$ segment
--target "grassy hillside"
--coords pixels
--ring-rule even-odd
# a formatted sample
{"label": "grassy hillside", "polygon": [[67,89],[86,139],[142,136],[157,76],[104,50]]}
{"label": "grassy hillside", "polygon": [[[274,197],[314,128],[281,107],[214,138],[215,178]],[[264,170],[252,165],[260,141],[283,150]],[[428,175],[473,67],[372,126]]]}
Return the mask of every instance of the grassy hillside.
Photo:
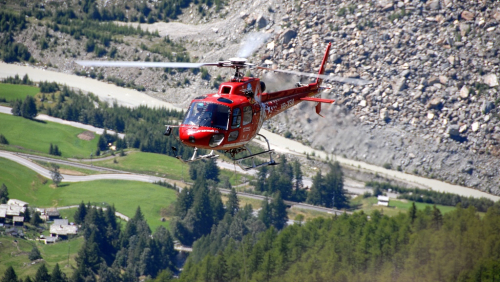
{"label": "grassy hillside", "polygon": [[[59,264],[62,271],[68,275],[72,274],[74,268],[76,268],[76,263],[75,258],[84,241],[82,237],[54,244],[47,245],[32,241],[17,239],[17,243],[13,241],[16,239],[12,237],[0,237],[0,272],[2,275],[9,266],[13,266],[19,279],[30,275],[33,279],[37,270],[41,264],[32,265],[28,257],[28,255],[35,243],[37,245],[43,258],[47,264],[47,267],[50,273],[57,262]],[[66,267],[68,260],[68,250],[69,252],[69,263],[71,267]]]}
{"label": "grassy hillside", "polygon": [[[65,125],[49,122],[42,122],[4,114],[0,114],[0,133],[5,136],[9,143],[8,147],[12,149],[23,149],[29,152],[49,153],[50,143],[57,145],[62,153],[62,157],[70,157],[85,158],[89,157],[90,153],[96,151],[98,138],[88,141],[80,139],[76,136],[86,130],[84,130]],[[0,149],[5,149],[6,145],[0,145]]]}
{"label": "grassy hillside", "polygon": [[[100,166],[121,170],[130,171],[143,174],[150,174],[176,180],[184,180],[188,182],[192,181],[189,176],[189,165],[184,163],[177,159],[166,155],[151,153],[132,151],[126,154],[126,156],[102,161],[95,161],[94,164]],[[220,177],[227,177],[233,186],[241,184],[241,178],[245,177],[250,180],[253,177],[226,170],[221,170]]]}
{"label": "grassy hillside", "polygon": [[[396,215],[400,212],[405,213],[409,210],[412,205],[412,201],[402,200],[397,200],[391,199],[389,203],[389,207],[378,206],[377,203],[378,201],[376,197],[363,198],[362,196],[359,196],[350,201],[352,204],[357,206],[357,209],[362,210],[366,213],[370,214],[374,211],[377,210],[388,216],[392,216]],[[437,208],[444,214],[452,211],[457,208],[450,206],[436,205]],[[428,206],[432,209],[433,204],[421,203],[415,202],[416,207],[421,210]]]}
{"label": "grassy hillside", "polygon": [[132,151],[127,153],[127,155],[122,157],[117,157],[114,159],[110,159],[102,161],[94,161],[94,165],[135,172],[145,174],[154,174],[158,176],[164,177],[177,180],[182,180],[182,175],[187,181],[189,178],[189,165],[183,163],[176,158],[165,155],[150,153]]}
{"label": "grassy hillside", "polygon": [[15,99],[20,99],[24,100],[27,95],[34,96],[41,91],[38,87],[23,85],[8,84],[0,83],[0,98],[4,98],[6,101],[17,100]]}
{"label": "grassy hillside", "polygon": [[176,191],[152,184],[132,181],[107,180],[73,183],[63,183],[59,188],[50,188],[51,181],[43,178],[32,171],[16,163],[0,157],[0,183],[5,183],[8,188],[10,197],[29,202],[31,206],[47,207],[56,206],[64,206],[78,204],[83,200],[85,203],[90,202],[94,204],[99,204],[106,203],[112,205],[113,203],[118,211],[130,217],[134,215],[135,211],[139,205],[147,220],[153,230],[162,225],[168,228],[169,222],[160,222],[160,210],[167,207],[176,200]]}

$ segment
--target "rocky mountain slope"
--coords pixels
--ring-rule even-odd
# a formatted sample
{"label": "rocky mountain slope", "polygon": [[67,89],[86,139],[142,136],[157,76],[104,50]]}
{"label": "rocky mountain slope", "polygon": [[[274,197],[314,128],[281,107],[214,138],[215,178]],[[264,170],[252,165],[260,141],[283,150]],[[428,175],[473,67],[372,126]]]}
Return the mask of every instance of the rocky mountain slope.
{"label": "rocky mountain slope", "polygon": [[[270,38],[250,59],[253,63],[266,64],[285,69],[316,72],[327,44],[333,42],[327,69],[330,74],[369,79],[373,84],[361,87],[329,83],[330,90],[322,96],[337,99],[337,104],[323,109],[324,119],[314,113],[313,104],[305,104],[289,110],[264,125],[269,129],[283,134],[289,130],[292,137],[332,153],[408,172],[436,178],[500,195],[500,90],[499,85],[500,69],[500,1],[389,1],[275,1],[231,1],[219,12],[206,8],[210,18],[200,16],[200,10],[193,6],[184,10],[178,22],[145,24],[139,26],[181,43],[191,55],[192,60],[213,61],[233,56],[240,47],[239,43],[246,34],[256,31],[269,34]],[[213,81],[219,74],[226,79],[232,74],[226,70],[210,70],[210,81],[193,72],[166,73],[162,70],[100,69],[104,77],[113,76],[145,86],[147,94],[184,105],[196,94],[214,92]],[[26,44],[37,61],[57,67],[58,71],[71,72],[83,69],[72,62],[76,59],[94,59],[96,54],[85,52],[84,46],[65,34],[49,31],[60,43],[40,53],[34,34],[43,31],[43,27],[32,24],[15,39]],[[141,48],[141,43],[146,45],[161,44],[162,39],[132,38],[125,37],[124,44],[115,43],[121,60],[144,60],[158,55]],[[254,72],[272,85],[273,80],[282,86],[284,78]],[[71,56],[66,55],[66,49],[71,50]]]}

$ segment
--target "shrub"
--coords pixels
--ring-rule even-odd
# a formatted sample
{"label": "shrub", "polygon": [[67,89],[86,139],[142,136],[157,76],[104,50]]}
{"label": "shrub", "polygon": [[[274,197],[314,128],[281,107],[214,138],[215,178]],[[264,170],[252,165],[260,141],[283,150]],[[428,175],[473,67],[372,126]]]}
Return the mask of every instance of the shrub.
{"label": "shrub", "polygon": [[9,143],[8,141],[3,134],[0,134],[0,144],[3,144],[8,145]]}

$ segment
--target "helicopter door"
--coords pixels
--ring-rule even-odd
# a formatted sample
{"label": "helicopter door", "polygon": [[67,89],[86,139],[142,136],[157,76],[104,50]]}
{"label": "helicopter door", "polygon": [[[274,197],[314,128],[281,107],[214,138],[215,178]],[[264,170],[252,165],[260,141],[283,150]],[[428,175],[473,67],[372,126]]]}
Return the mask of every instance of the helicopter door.
{"label": "helicopter door", "polygon": [[252,106],[248,104],[244,105],[243,106],[243,110],[242,131],[242,136],[241,140],[244,141],[250,140],[252,136],[253,128],[252,129],[253,113]]}
{"label": "helicopter door", "polygon": [[257,103],[253,105],[253,117],[252,126],[254,135],[258,132],[259,128],[260,121],[261,115],[261,106]]}
{"label": "helicopter door", "polygon": [[237,107],[236,107],[232,109],[232,113],[230,121],[230,132],[228,136],[228,142],[233,142],[241,139],[242,138],[238,138],[240,134],[241,118],[241,109]]}

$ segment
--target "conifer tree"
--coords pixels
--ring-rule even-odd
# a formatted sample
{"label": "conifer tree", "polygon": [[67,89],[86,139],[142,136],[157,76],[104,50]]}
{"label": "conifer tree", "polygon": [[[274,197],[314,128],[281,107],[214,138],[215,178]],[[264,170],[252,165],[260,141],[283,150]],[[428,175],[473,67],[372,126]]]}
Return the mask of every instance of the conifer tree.
{"label": "conifer tree", "polygon": [[219,252],[219,253],[216,258],[214,265],[213,274],[213,281],[227,281],[227,268],[228,268],[226,259],[223,252]]}
{"label": "conifer tree", "polygon": [[84,221],[85,217],[87,214],[87,209],[83,201],[82,201],[76,211],[75,210],[74,219],[76,224],[82,224]]}
{"label": "conifer tree", "polygon": [[224,206],[221,198],[221,194],[219,190],[219,189],[215,188],[215,187],[210,190],[209,195],[210,201],[210,205],[212,209],[213,216],[213,220],[214,224],[217,224],[224,217],[225,209],[224,211]]}
{"label": "conifer tree", "polygon": [[9,266],[6,270],[3,277],[2,278],[1,282],[18,282],[17,274],[15,272],[12,266]]}
{"label": "conifer tree", "polygon": [[34,282],[50,282],[50,278],[51,278],[48,272],[48,270],[44,262],[38,269],[35,275],[35,277]]}
{"label": "conifer tree", "polygon": [[12,115],[17,116],[21,116],[22,112],[21,110],[22,100],[18,99],[14,100],[16,101],[11,102],[12,106],[12,107],[11,111]]}
{"label": "conifer tree", "polygon": [[28,206],[23,214],[25,223],[26,222],[30,222],[31,220],[31,212],[32,212],[30,208]]}
{"label": "conifer tree", "polygon": [[215,159],[210,159],[206,161],[204,165],[205,177],[206,179],[210,179],[213,180],[218,183],[219,181],[219,176],[220,170],[216,163]]}
{"label": "conifer tree", "polygon": [[193,205],[193,209],[196,219],[193,232],[196,239],[204,235],[209,233],[212,227],[213,223],[213,213],[212,209],[210,205],[210,201],[208,193],[208,189],[205,187],[203,187],[198,189],[195,196]]}
{"label": "conifer tree", "polygon": [[37,111],[35,100],[32,96],[27,95],[21,106],[21,113],[24,118],[33,119],[38,114]]}
{"label": "conifer tree", "polygon": [[[325,181],[327,186],[329,186],[328,190],[332,191],[326,196],[329,197],[331,192],[332,199],[331,206],[327,204],[327,207],[334,207],[338,209],[344,208],[349,206],[348,201],[349,203],[343,184],[343,173],[339,163],[336,162],[332,165],[330,165],[330,172],[326,176]],[[327,200],[329,199],[324,199]]]}
{"label": "conifer tree", "polygon": [[175,204],[175,215],[183,219],[185,215],[186,215],[188,210],[190,209],[193,202],[193,196],[190,190],[191,189],[183,188],[181,192],[180,192],[177,200]]}
{"label": "conifer tree", "polygon": [[36,211],[35,211],[32,216],[30,221],[30,225],[31,224],[35,226],[38,226],[39,224],[43,222],[43,221],[40,216],[40,213]]}
{"label": "conifer tree", "polygon": [[5,204],[7,203],[9,199],[9,195],[7,186],[3,183],[2,184],[0,188],[0,204]]}
{"label": "conifer tree", "polygon": [[324,185],[324,181],[323,177],[319,171],[318,171],[316,175],[313,178],[313,183],[307,198],[307,203],[314,205],[324,205],[322,197],[322,192]]}
{"label": "conifer tree", "polygon": [[260,212],[259,210],[258,218],[265,224],[266,228],[269,228],[271,226],[272,222],[272,210],[270,204],[269,206],[269,201],[267,197],[262,201],[261,208]]}
{"label": "conifer tree", "polygon": [[443,223],[443,217],[440,210],[435,206],[437,205],[433,205],[432,216],[432,224],[434,228],[434,229],[439,230],[441,227]]}
{"label": "conifer tree", "polygon": [[294,189],[297,190],[302,189],[303,187],[303,174],[301,170],[301,166],[298,160],[295,160],[293,163],[293,173],[295,182],[294,183]]}
{"label": "conifer tree", "polygon": [[232,216],[234,216],[239,210],[239,200],[237,196],[236,190],[233,188],[231,188],[230,194],[229,194],[227,203],[226,204],[226,213],[228,213]]}
{"label": "conifer tree", "polygon": [[286,206],[281,196],[281,193],[278,191],[273,199],[271,206],[272,224],[276,229],[280,230],[284,228],[288,219],[286,208]]}
{"label": "conifer tree", "polygon": [[58,263],[56,263],[56,265],[53,270],[50,277],[50,282],[66,282],[67,280],[65,274],[61,271]]}
{"label": "conifer tree", "polygon": [[412,202],[412,206],[410,208],[408,212],[411,223],[412,224],[413,224],[416,218],[417,214],[417,209],[415,203],[416,202]]}

